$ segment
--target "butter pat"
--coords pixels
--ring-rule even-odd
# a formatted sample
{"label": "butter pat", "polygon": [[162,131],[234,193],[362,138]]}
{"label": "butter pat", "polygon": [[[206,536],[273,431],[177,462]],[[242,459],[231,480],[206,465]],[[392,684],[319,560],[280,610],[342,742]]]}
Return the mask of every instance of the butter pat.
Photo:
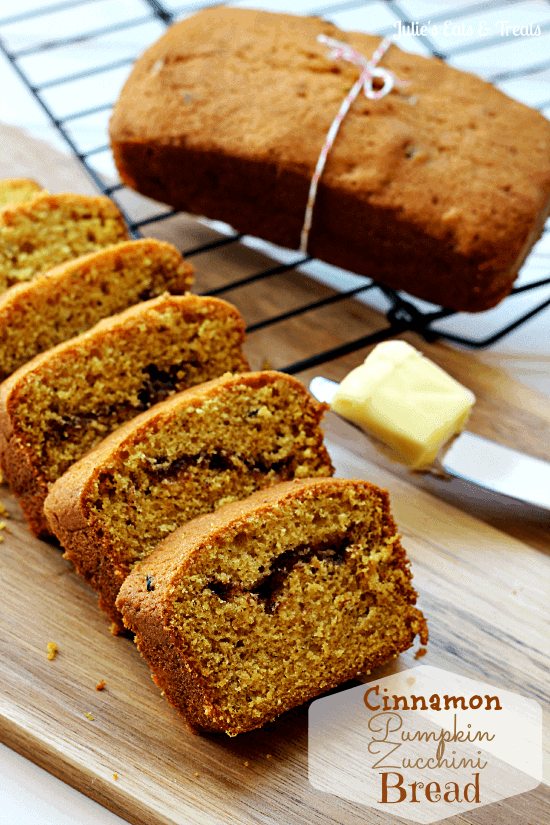
{"label": "butter pat", "polygon": [[382,343],[375,347],[361,366],[351,371],[341,383],[331,405],[333,411],[358,425],[388,448],[390,456],[413,469],[421,470],[430,468],[440,452],[464,428],[476,396],[406,342],[396,340]]}

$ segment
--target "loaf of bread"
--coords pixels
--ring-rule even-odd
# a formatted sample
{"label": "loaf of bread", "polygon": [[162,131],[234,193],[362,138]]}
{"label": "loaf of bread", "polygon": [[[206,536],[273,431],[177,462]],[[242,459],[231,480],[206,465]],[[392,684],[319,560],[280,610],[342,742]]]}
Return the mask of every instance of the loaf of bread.
{"label": "loaf of bread", "polygon": [[37,195],[30,200],[0,210],[0,292],[19,282],[30,280],[34,275],[47,270],[60,263],[130,238],[121,212],[108,197],[65,193],[53,195],[46,192]]}
{"label": "loaf of bread", "polygon": [[[513,100],[479,78],[461,72],[437,60],[403,52],[393,43],[380,64],[408,84],[375,101],[360,94],[347,114],[329,154],[316,199],[308,250],[312,255],[439,305],[474,312],[492,307],[510,292],[517,270],[541,232],[550,208],[550,123],[541,114]],[[330,126],[360,71],[353,63],[333,59],[317,38],[320,33],[350,44],[368,60],[379,46],[379,37],[341,31],[317,17],[298,17],[234,8],[215,7],[177,23],[137,61],[115,107],[110,129],[114,157],[122,180],[141,193],[181,209],[229,222],[238,230],[290,248],[298,248],[311,179]]]}
{"label": "loaf of bread", "polygon": [[234,735],[256,728],[285,711],[377,665],[383,664],[411,646],[417,633],[425,644],[428,630],[421,612],[414,607],[416,598],[408,562],[391,515],[387,493],[365,481],[321,478],[283,483],[198,518],[171,534],[147,559],[137,565],[122,586],[117,602],[127,627],[135,633],[138,647],[152,668],[153,678],[171,704],[195,727]]}
{"label": "loaf of bread", "polygon": [[32,199],[35,195],[42,191],[42,187],[35,181],[31,179],[21,178],[8,179],[0,180],[0,208]]}
{"label": "loaf of bread", "polygon": [[127,423],[76,464],[51,487],[44,506],[50,527],[80,572],[100,594],[100,606],[112,617],[114,633],[124,628],[115,602],[120,586],[136,561],[142,559],[175,528],[203,513],[213,511],[225,503],[244,498],[258,489],[291,478],[332,475],[332,467],[319,425],[325,406],[314,400],[298,380],[282,373],[267,371],[220,378],[178,394]]}
{"label": "loaf of bread", "polygon": [[73,463],[119,426],[170,395],[228,372],[238,372],[249,368],[241,349],[244,338],[244,323],[236,309],[221,299],[188,295],[182,296],[165,295],[137,305],[99,323],[90,330],[39,355],[4,381],[0,388],[0,461],[5,477],[19,501],[31,529],[38,536],[51,535],[43,511],[43,503],[49,487]]}
{"label": "loaf of bread", "polygon": [[136,303],[156,297],[166,292],[182,294],[189,290],[193,280],[193,268],[171,244],[152,239],[126,241],[66,262],[25,282],[12,286],[0,295],[0,382],[36,355],[89,329],[101,319],[117,313]]}

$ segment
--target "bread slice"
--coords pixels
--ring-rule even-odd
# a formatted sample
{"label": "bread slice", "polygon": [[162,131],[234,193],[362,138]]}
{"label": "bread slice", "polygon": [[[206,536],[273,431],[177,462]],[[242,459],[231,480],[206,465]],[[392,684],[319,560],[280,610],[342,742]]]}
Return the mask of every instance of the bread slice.
{"label": "bread slice", "polygon": [[31,199],[43,189],[37,182],[31,179],[23,178],[14,178],[8,179],[0,180],[0,208],[17,203],[24,202]]}
{"label": "bread slice", "polygon": [[117,602],[127,627],[136,634],[137,646],[152,668],[154,679],[172,705],[195,727],[234,735],[257,727],[289,709],[409,649],[418,633],[425,644],[428,630],[421,612],[414,607],[416,598],[408,562],[390,512],[388,493],[365,481],[323,478],[283,483],[198,518],[171,534],[147,559],[137,565],[122,586]]}
{"label": "bread slice", "polygon": [[267,371],[220,378],[178,394],[126,424],[75,465],[51,487],[44,507],[51,528],[80,572],[100,594],[100,605],[112,618],[115,632],[124,628],[115,604],[119,589],[135,562],[144,557],[174,529],[200,514],[214,511],[226,502],[242,499],[256,490],[293,477],[328,476],[333,471],[319,424],[325,407],[314,400],[298,380],[281,372]]}
{"label": "bread slice", "polygon": [[40,355],[14,373],[0,386],[0,459],[5,477],[19,501],[32,531],[39,536],[51,535],[43,513],[43,503],[49,487],[74,462],[120,425],[169,395],[228,372],[238,372],[249,368],[241,349],[244,338],[244,323],[236,309],[221,299],[188,295],[182,296],[165,295],[140,304],[99,323],[91,330]]}
{"label": "bread slice", "polygon": [[29,280],[35,275],[65,261],[130,238],[120,209],[107,197],[65,193],[53,195],[46,192],[22,203],[6,207],[0,211],[0,293],[17,282]]}
{"label": "bread slice", "polygon": [[30,281],[14,285],[0,295],[0,382],[36,355],[89,329],[101,319],[117,313],[136,303],[156,297],[167,291],[176,294],[182,294],[190,289],[193,279],[193,267],[184,260],[180,252],[170,244],[153,239],[125,241],[64,263],[36,276]]}

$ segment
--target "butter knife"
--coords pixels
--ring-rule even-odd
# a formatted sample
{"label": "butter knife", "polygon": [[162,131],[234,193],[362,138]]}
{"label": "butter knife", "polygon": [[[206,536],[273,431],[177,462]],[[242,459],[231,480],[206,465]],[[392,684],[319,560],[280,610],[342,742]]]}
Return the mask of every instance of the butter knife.
{"label": "butter knife", "polygon": [[[550,510],[550,463],[497,443],[468,431],[463,431],[453,442],[441,460],[442,468],[451,476],[489,490],[546,510]],[[314,377],[310,384],[310,392],[319,401],[331,404],[339,385],[335,382],[321,377]],[[362,430],[347,419],[343,419],[358,429]]]}

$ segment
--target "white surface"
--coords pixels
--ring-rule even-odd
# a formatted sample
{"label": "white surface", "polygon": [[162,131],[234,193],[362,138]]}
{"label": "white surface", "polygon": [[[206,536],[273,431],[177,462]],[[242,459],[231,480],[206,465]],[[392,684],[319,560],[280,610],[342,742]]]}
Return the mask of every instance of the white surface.
{"label": "white surface", "polygon": [[0,745],[0,825],[80,825],[116,825],[123,822],[120,818],[38,767],[4,745]]}
{"label": "white surface", "polygon": [[[42,42],[99,30],[114,23],[140,19],[142,23],[23,58],[22,66],[36,84],[84,71],[90,67],[135,57],[162,33],[163,25],[151,17],[150,8],[144,0],[90,0],[75,8],[5,25],[1,21],[40,6],[36,0],[0,1],[0,35],[10,50],[21,50]],[[538,37],[503,37],[498,34],[501,19],[520,26],[541,21],[550,24],[550,6],[541,0],[507,5],[504,11],[495,4],[486,14],[468,14],[473,0],[404,0],[397,4],[411,21],[424,20],[439,21],[438,32],[432,39],[454,65],[489,78],[498,73],[547,62],[550,51],[550,27]],[[8,749],[0,745],[0,823],[8,825],[89,825],[113,825],[123,821]],[[0,56],[0,121],[25,128],[29,133],[66,151],[67,147],[9,63]],[[130,62],[104,73],[51,87],[43,94],[60,116],[114,102],[129,71]],[[380,0],[361,2],[331,3],[325,16],[344,29],[391,32],[398,15]],[[469,318],[450,319],[446,327],[474,332],[481,337],[515,317],[519,306],[526,311],[545,297],[550,299],[550,287],[544,287],[532,295],[517,296],[502,308]],[[541,364],[548,355],[548,313],[529,322],[492,349],[510,354],[511,361],[533,353]],[[545,113],[550,115],[550,70],[500,83],[503,91],[534,106],[548,101]],[[69,125],[70,134],[82,151],[106,145],[108,110],[72,120]],[[521,283],[546,277],[550,271],[550,231],[538,244],[521,273]],[[321,13],[324,5],[310,0],[245,0],[235,5],[298,13]],[[324,264],[303,267],[329,284],[353,285],[357,279]],[[447,11],[463,7],[465,15],[455,22],[476,25],[472,35],[442,31]],[[546,367],[533,370],[525,367],[523,381],[550,394],[550,381]],[[116,176],[108,150],[94,155],[94,163],[99,173]],[[399,43],[406,50],[424,53],[428,50],[422,39],[408,34]],[[492,47],[465,53],[464,44],[490,37]],[[166,0],[166,8],[180,10],[184,4]],[[479,25],[485,20],[490,33],[479,35]],[[200,2],[187,4],[186,9],[200,6]]]}

